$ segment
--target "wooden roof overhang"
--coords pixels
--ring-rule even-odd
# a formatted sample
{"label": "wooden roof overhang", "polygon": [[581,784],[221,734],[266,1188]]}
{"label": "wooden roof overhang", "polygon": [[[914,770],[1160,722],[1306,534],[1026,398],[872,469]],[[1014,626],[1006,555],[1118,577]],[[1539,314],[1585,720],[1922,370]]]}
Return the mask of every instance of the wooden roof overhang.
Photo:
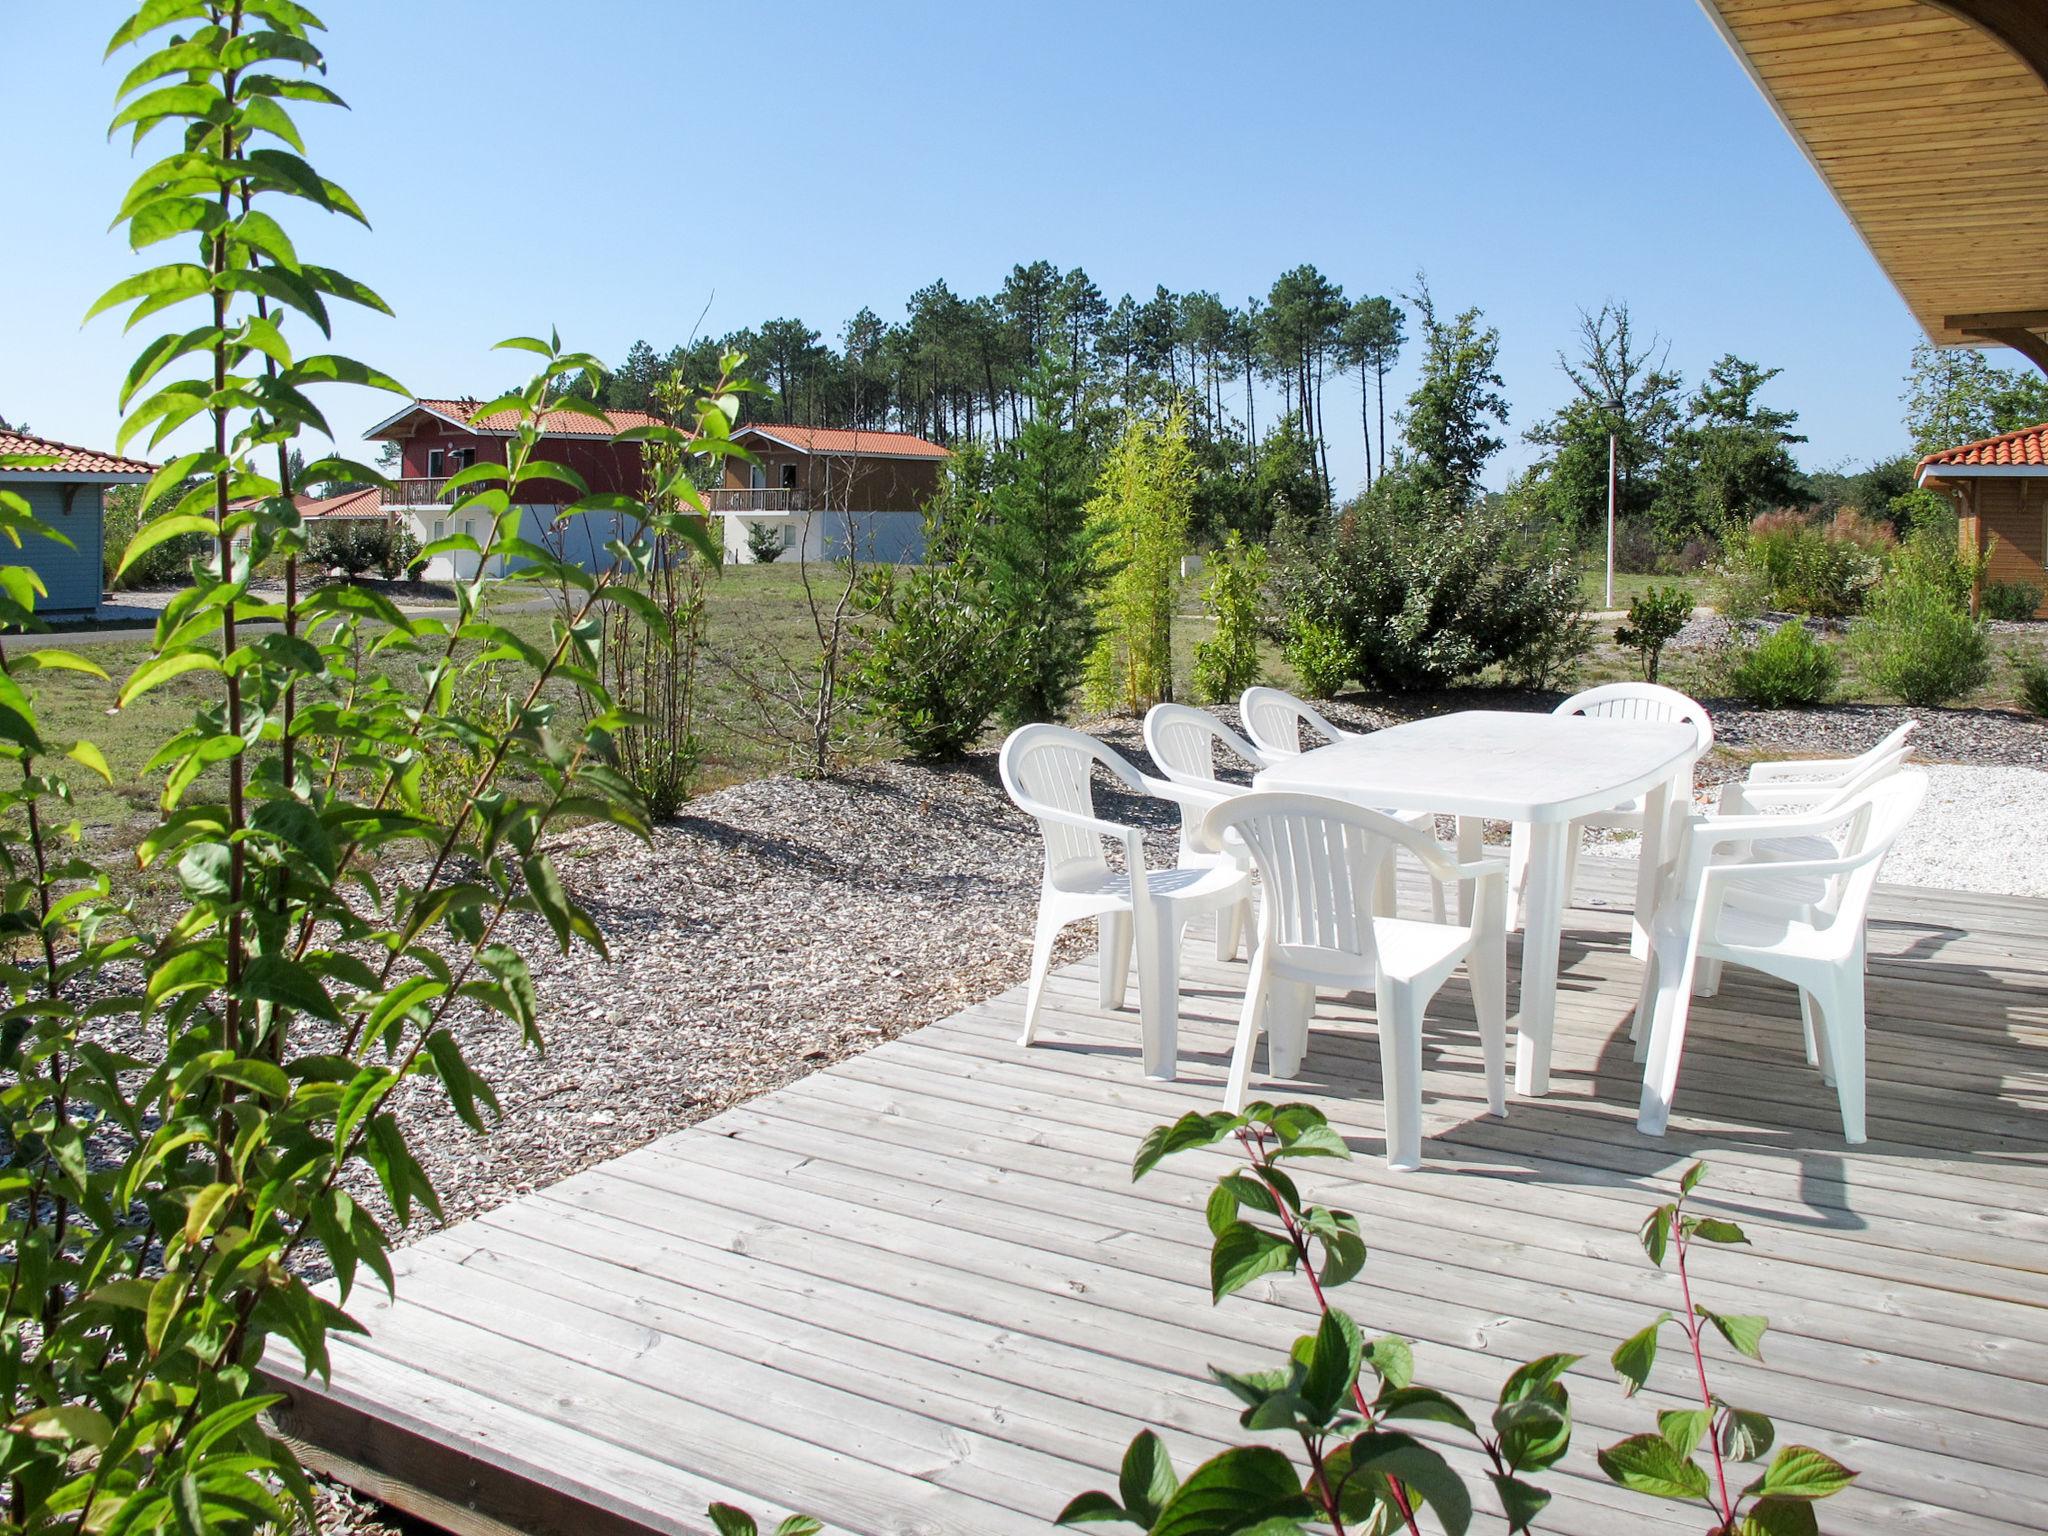
{"label": "wooden roof overhang", "polygon": [[2048,0],[1699,0],[1707,13],[1835,197],[1927,335],[1939,345],[2010,345],[2048,372]]}

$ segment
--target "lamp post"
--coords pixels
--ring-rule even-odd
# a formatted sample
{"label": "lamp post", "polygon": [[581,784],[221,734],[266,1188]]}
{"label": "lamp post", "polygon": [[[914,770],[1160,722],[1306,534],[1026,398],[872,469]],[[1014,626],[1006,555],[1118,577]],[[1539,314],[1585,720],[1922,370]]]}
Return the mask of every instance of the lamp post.
{"label": "lamp post", "polygon": [[1612,413],[1609,437],[1608,493],[1607,510],[1605,580],[1605,608],[1611,612],[1614,607],[1615,527],[1618,493],[1618,437],[1619,401],[1611,401],[1610,408]]}

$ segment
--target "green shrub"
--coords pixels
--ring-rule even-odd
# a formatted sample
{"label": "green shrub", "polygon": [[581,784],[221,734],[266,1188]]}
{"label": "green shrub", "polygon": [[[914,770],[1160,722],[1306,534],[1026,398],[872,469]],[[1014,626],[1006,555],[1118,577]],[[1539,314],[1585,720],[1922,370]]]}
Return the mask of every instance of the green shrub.
{"label": "green shrub", "polygon": [[1984,623],[1971,619],[1951,585],[1910,561],[1901,561],[1870,596],[1864,615],[1851,626],[1850,643],[1866,679],[1877,688],[1912,705],[1932,708],[1964,697],[1986,684],[1991,674],[1991,647]]}
{"label": "green shrub", "polygon": [[1648,588],[1632,600],[1626,619],[1618,625],[1615,634],[1616,644],[1638,654],[1645,681],[1658,682],[1661,653],[1666,645],[1681,632],[1691,615],[1693,604],[1689,593],[1683,587],[1674,586]]}
{"label": "green shrub", "polygon": [[2048,661],[2041,656],[2023,656],[2015,655],[2012,659],[2018,699],[2023,708],[2034,715],[2048,717]]}
{"label": "green shrub", "polygon": [[1212,636],[1196,643],[1193,650],[1193,690],[1199,703],[1226,703],[1260,681],[1261,669],[1258,647],[1263,590],[1269,566],[1269,556],[1263,546],[1245,544],[1234,529],[1211,558],[1203,594],[1205,606],[1215,625]]}
{"label": "green shrub", "polygon": [[784,552],[783,531],[780,525],[749,521],[746,525],[745,543],[751,559],[756,563],[763,564],[775,563]]}
{"label": "green shrub", "polygon": [[1291,614],[1283,646],[1283,655],[1295,675],[1298,685],[1308,697],[1320,700],[1332,698],[1341,690],[1352,674],[1352,654],[1340,630],[1334,625],[1296,608]]}
{"label": "green shrub", "polygon": [[145,515],[139,506],[144,487],[135,484],[112,487],[105,493],[102,539],[105,584],[108,590],[131,590],[172,585],[190,580],[192,562],[207,552],[212,541],[203,533],[185,533],[153,545],[123,571],[119,566],[126,550],[142,524],[173,511],[193,485],[189,480],[154,498]]}
{"label": "green shrub", "polygon": [[2025,622],[2033,619],[2043,600],[2043,589],[2022,581],[1989,583],[1982,589],[1981,612],[1986,619],[2011,622]]}
{"label": "green shrub", "polygon": [[1274,584],[1289,623],[1290,661],[1301,651],[1326,682],[1335,665],[1368,688],[1397,692],[1442,688],[1473,679],[1493,666],[1515,674],[1539,654],[1554,668],[1560,639],[1581,642],[1578,572],[1570,556],[1529,538],[1502,508],[1485,504],[1464,506],[1442,493],[1423,495],[1408,478],[1390,473],[1349,510],[1336,531],[1289,550]]}
{"label": "green shrub", "polygon": [[1767,708],[1821,704],[1832,696],[1840,674],[1840,665],[1833,648],[1813,636],[1802,622],[1788,621],[1738,653],[1729,675],[1730,690],[1742,700]]}
{"label": "green shrub", "polygon": [[1843,617],[1859,611],[1871,586],[1879,579],[1892,538],[1888,529],[1845,509],[1825,524],[1797,511],[1768,512],[1726,536],[1719,576],[1720,608],[1728,617],[1751,617],[1767,608],[1824,617]]}
{"label": "green shrub", "polygon": [[420,557],[422,550],[421,542],[408,527],[398,526],[388,541],[380,567],[382,575],[387,579],[396,580],[406,578]]}
{"label": "green shrub", "polygon": [[[384,522],[350,518],[313,521],[308,530],[306,559],[316,566],[338,571],[352,579],[374,571],[388,578],[396,574],[400,545],[391,525]],[[418,555],[418,542],[412,540],[413,554]]]}
{"label": "green shrub", "polygon": [[1010,682],[1011,653],[1001,627],[991,622],[991,594],[970,549],[953,562],[916,567],[903,577],[883,567],[863,593],[864,604],[883,621],[881,630],[863,650],[848,681],[864,713],[886,726],[910,754],[928,758],[955,758],[977,740],[1002,701]]}

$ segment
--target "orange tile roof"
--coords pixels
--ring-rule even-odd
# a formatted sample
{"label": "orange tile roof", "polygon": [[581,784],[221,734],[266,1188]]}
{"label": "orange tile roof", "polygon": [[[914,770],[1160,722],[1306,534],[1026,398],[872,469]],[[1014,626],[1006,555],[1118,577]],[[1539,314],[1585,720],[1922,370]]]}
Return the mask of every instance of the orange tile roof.
{"label": "orange tile roof", "polygon": [[125,458],[14,431],[0,431],[0,454],[14,455],[57,456],[56,464],[12,469],[9,473],[45,473],[53,475],[128,475],[147,477],[155,472],[156,466],[143,461]]}
{"label": "orange tile roof", "polygon": [[[509,434],[519,426],[519,412],[513,409],[500,410],[479,421],[471,420],[482,401],[475,398],[417,398],[411,407],[370,431],[372,436],[410,413],[411,409],[423,409],[459,425],[487,434]],[[628,428],[660,424],[663,419],[646,412],[620,409],[607,412],[609,427],[581,413],[561,410],[545,412],[539,425],[544,436],[606,438]]]}
{"label": "orange tile roof", "polygon": [[1925,456],[1919,462],[1923,471],[1931,467],[2048,467],[2048,422],[1942,450]]}
{"label": "orange tile roof", "polygon": [[818,429],[771,423],[750,423],[734,431],[736,438],[755,431],[805,453],[921,459],[940,459],[949,457],[949,450],[913,434],[873,430]]}
{"label": "orange tile roof", "polygon": [[303,517],[311,519],[339,517],[384,517],[382,491],[377,487],[371,486],[326,497],[316,497],[302,494],[294,497],[294,505]]}

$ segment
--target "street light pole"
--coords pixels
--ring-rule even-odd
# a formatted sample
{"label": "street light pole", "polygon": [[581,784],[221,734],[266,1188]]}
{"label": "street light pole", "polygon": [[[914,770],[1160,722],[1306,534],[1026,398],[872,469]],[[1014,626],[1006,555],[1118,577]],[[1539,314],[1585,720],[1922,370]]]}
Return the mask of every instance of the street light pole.
{"label": "street light pole", "polygon": [[1618,485],[1618,433],[1610,429],[1609,440],[1609,458],[1605,585],[1605,607],[1611,611],[1614,607],[1615,528]]}

